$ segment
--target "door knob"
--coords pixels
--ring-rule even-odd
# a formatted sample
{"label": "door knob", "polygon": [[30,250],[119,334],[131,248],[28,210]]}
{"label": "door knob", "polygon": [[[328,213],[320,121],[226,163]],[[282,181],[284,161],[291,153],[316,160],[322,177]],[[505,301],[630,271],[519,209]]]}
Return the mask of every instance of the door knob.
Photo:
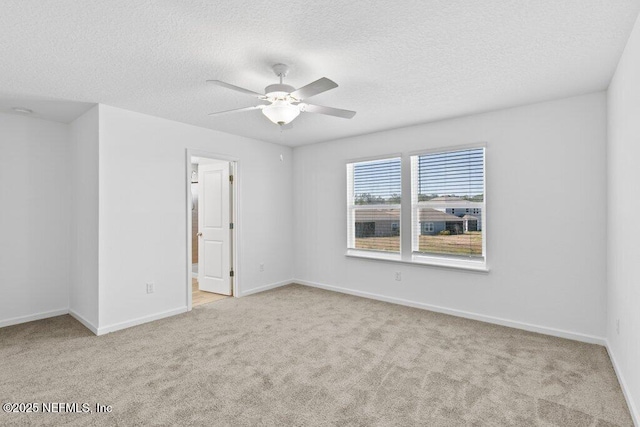
{"label": "door knob", "polygon": [[198,232],[197,235],[199,237],[203,236],[202,235],[202,232]]}

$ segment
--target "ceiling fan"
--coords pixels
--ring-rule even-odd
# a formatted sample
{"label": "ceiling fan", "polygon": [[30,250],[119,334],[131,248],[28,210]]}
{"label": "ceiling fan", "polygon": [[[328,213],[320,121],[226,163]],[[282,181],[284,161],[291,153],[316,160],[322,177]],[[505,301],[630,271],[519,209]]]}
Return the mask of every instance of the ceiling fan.
{"label": "ceiling fan", "polygon": [[357,112],[305,103],[303,100],[337,87],[336,83],[329,79],[324,77],[298,89],[283,83],[283,78],[287,76],[290,67],[284,64],[277,64],[273,66],[274,73],[279,77],[280,83],[267,86],[263,94],[246,89],[218,80],[207,80],[207,82],[256,97],[265,103],[260,105],[212,113],[208,114],[211,116],[255,110],[260,110],[272,122],[281,126],[288,124],[302,112],[316,113],[351,119]]}

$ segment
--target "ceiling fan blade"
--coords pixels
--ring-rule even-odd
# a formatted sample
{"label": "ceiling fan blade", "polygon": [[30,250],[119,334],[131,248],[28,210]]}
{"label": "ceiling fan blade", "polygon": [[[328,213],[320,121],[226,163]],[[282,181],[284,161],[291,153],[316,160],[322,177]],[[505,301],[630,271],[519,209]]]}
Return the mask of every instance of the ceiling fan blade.
{"label": "ceiling fan blade", "polygon": [[289,95],[298,100],[302,100],[321,93],[337,87],[339,86],[330,79],[324,77],[296,90]]}
{"label": "ceiling fan blade", "polygon": [[265,96],[266,95],[262,94],[243,88],[234,85],[218,80],[207,80],[208,83],[210,83],[233,90],[253,96],[260,98],[264,98]]}
{"label": "ceiling fan blade", "polygon": [[211,113],[208,114],[209,116],[222,115],[230,113],[249,111],[258,109],[262,109],[266,106],[264,105],[260,105],[256,106],[246,107],[242,108],[229,110]]}
{"label": "ceiling fan blade", "polygon": [[306,112],[316,113],[334,116],[343,118],[350,119],[355,116],[356,112],[348,110],[334,108],[303,103],[299,104],[298,105],[301,111]]}

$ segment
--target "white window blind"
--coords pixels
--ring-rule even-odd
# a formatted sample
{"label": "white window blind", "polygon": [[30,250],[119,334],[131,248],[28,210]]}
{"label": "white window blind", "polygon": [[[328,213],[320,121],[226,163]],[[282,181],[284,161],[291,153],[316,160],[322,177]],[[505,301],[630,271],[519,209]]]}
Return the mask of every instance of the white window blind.
{"label": "white window blind", "polygon": [[347,186],[348,248],[361,250],[400,253],[401,217],[401,159],[397,157],[371,161],[366,161],[347,164]]}
{"label": "white window blind", "polygon": [[484,147],[451,151],[435,152],[411,157],[412,175],[412,247],[414,254],[453,258],[471,258],[484,261],[486,247],[485,230],[486,219],[485,210],[485,158]]}

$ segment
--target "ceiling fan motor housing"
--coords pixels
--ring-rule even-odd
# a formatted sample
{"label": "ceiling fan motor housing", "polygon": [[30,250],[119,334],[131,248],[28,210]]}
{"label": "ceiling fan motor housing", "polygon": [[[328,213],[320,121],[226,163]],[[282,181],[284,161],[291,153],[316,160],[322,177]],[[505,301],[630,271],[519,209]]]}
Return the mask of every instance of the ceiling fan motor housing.
{"label": "ceiling fan motor housing", "polygon": [[290,93],[295,91],[295,88],[289,85],[283,84],[273,84],[265,87],[265,93],[268,98],[284,98]]}

